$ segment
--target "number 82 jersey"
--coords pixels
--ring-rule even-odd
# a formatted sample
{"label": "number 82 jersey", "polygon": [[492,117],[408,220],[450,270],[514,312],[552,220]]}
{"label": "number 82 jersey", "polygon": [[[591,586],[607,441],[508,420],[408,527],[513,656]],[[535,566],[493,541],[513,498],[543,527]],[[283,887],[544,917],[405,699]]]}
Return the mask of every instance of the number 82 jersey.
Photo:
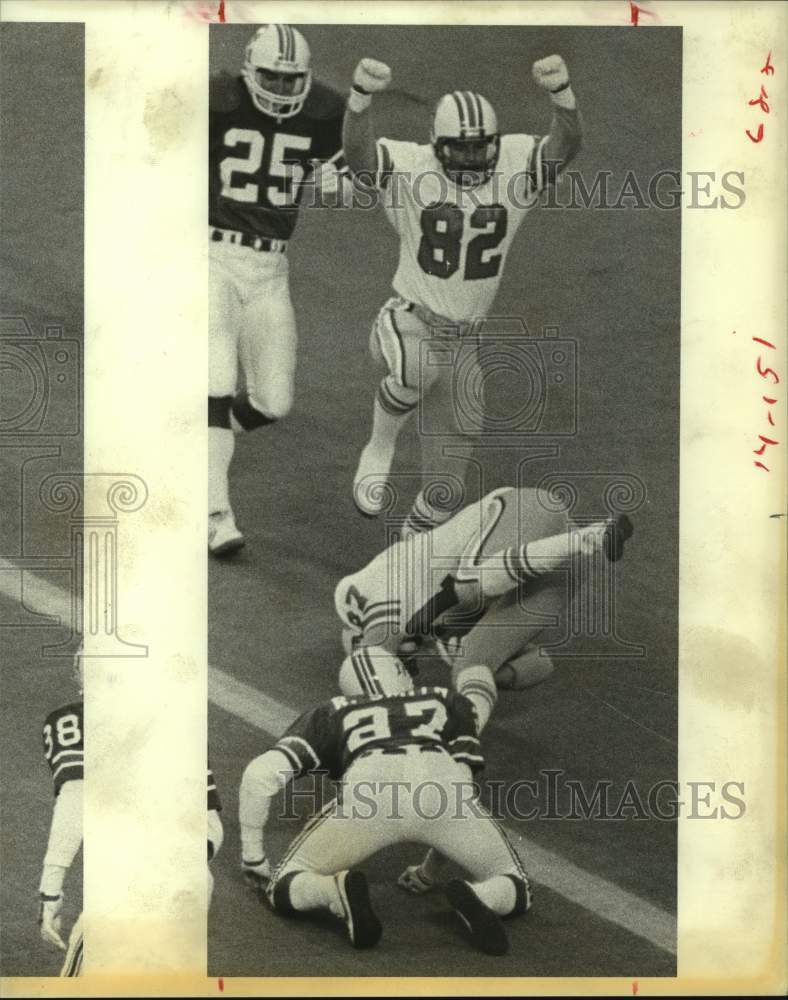
{"label": "number 82 jersey", "polygon": [[543,182],[542,153],[546,139],[520,133],[501,136],[500,155],[494,174],[484,183],[468,190],[458,187],[446,176],[431,146],[383,139],[378,140],[378,169],[376,181],[386,214],[400,238],[400,256],[393,287],[399,295],[457,323],[483,317],[489,312],[496,294],[506,258],[514,236],[526,213],[536,204]]}
{"label": "number 82 jersey", "polygon": [[55,796],[68,780],[83,780],[84,745],[83,702],[79,701],[57,709],[47,716],[43,729],[44,755],[52,773]]}

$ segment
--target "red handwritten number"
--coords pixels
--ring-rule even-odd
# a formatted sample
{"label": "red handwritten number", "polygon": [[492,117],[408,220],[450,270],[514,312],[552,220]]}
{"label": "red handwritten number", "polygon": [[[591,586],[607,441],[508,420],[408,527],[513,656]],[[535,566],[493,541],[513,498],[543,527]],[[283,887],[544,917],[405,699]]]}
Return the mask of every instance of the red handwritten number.
{"label": "red handwritten number", "polygon": [[[220,0],[218,7],[218,19],[220,23],[225,23],[225,0]],[[223,983],[221,987],[223,989]]]}
{"label": "red handwritten number", "polygon": [[768,367],[764,368],[761,367],[762,362],[759,354],[756,364],[756,369],[759,375],[763,378],[773,376],[773,384],[779,384],[780,378],[774,370]]}
{"label": "red handwritten number", "polygon": [[765,75],[770,76],[774,75],[775,70],[770,61],[771,59],[771,49],[767,55],[767,59],[765,65],[761,68],[760,72]]}

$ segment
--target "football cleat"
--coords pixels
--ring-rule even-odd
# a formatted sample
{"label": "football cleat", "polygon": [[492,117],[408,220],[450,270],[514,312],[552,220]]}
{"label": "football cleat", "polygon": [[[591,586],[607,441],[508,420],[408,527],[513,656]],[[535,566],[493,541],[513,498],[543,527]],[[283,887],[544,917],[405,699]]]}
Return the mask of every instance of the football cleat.
{"label": "football cleat", "polygon": [[468,930],[473,944],[483,952],[492,955],[504,955],[508,950],[509,944],[505,929],[499,916],[482,902],[467,882],[459,879],[452,879],[447,885],[445,891],[449,902]]}
{"label": "football cleat", "polygon": [[388,483],[388,477],[393,457],[393,452],[386,453],[374,447],[370,441],[362,451],[354,478],[353,491],[354,502],[359,512],[365,517],[375,518],[390,507],[394,498]]}
{"label": "football cleat", "polygon": [[361,949],[373,947],[378,943],[382,935],[382,926],[372,908],[366,876],[360,871],[345,871],[336,874],[334,878],[344,914],[344,920],[350,940],[354,948]]}
{"label": "football cleat", "polygon": [[288,118],[300,113],[311,87],[310,50],[305,38],[297,29],[281,24],[268,24],[258,29],[247,45],[242,74],[252,100],[259,111],[277,118]]}
{"label": "football cleat", "polygon": [[232,511],[228,509],[209,514],[208,537],[208,545],[209,551],[213,556],[221,558],[232,554],[245,546],[244,537],[236,526]]}
{"label": "football cleat", "polygon": [[618,561],[623,554],[624,544],[633,534],[633,525],[627,514],[622,514],[610,521],[605,532],[604,549],[607,559],[612,562]]}

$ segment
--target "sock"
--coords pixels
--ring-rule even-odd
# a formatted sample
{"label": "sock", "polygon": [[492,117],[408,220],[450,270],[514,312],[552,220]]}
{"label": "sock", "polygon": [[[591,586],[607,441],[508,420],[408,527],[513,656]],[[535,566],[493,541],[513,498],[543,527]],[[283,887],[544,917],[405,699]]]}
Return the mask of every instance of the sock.
{"label": "sock", "polygon": [[232,397],[209,397],[208,403],[209,439],[209,514],[229,509],[228,474],[234,448],[234,436],[230,426],[230,408]]}
{"label": "sock", "polygon": [[566,567],[572,558],[580,554],[589,555],[596,551],[601,551],[608,526],[608,522],[598,522],[579,528],[575,527],[563,533],[534,541],[520,546],[508,549],[504,557],[517,572],[526,578],[534,578]]}
{"label": "sock", "polygon": [[296,874],[289,884],[289,902],[293,909],[300,912],[317,909],[327,909],[336,916],[343,917],[343,911],[335,881],[333,877],[303,871]]}
{"label": "sock", "polygon": [[443,492],[453,502],[453,495],[450,484],[447,484],[445,492],[440,489],[441,483],[437,481],[420,490],[406,519],[403,529],[405,535],[429,531],[449,520],[455,511],[456,503],[447,506],[430,503],[429,495],[439,498]]}
{"label": "sock", "polygon": [[514,879],[506,875],[499,875],[478,883],[469,883],[474,892],[486,906],[500,916],[506,916],[512,914],[517,907],[518,897]]}
{"label": "sock", "polygon": [[399,434],[407,419],[417,406],[419,401],[419,390],[402,387],[389,374],[381,380],[376,394],[373,411],[373,428],[370,442],[375,448],[387,453],[392,452]]}
{"label": "sock", "polygon": [[490,717],[497,701],[497,689],[490,670],[486,665],[463,665],[453,670],[452,679],[452,684],[455,690],[469,699],[474,707],[476,713],[477,733],[481,733]]}

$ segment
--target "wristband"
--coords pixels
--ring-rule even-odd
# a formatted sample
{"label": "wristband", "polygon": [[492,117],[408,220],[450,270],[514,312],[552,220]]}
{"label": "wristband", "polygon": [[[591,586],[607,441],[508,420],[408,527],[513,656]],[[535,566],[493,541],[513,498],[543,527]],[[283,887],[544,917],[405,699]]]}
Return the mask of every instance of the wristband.
{"label": "wristband", "polygon": [[355,113],[359,113],[364,111],[370,106],[372,99],[371,94],[353,84],[347,101],[347,105],[350,110]]}
{"label": "wristband", "polygon": [[550,92],[550,100],[557,106],[565,109],[572,110],[576,108],[576,100],[569,81],[554,90]]}
{"label": "wristband", "polygon": [[54,902],[59,900],[62,898],[62,894],[52,895],[48,895],[40,891],[39,896],[39,900],[42,902]]}

